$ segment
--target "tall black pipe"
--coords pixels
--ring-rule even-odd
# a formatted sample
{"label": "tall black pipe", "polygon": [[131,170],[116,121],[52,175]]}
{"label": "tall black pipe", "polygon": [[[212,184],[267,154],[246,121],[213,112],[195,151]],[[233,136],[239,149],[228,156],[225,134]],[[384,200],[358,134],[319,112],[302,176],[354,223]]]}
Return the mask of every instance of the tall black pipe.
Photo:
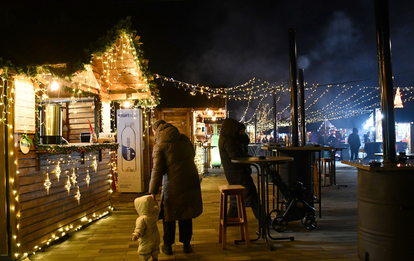
{"label": "tall black pipe", "polygon": [[305,115],[305,103],[304,80],[304,69],[299,69],[299,82],[300,108],[300,120],[301,140],[301,144],[302,146],[306,146],[306,134]]}
{"label": "tall black pipe", "polygon": [[254,133],[255,141],[254,141],[256,144],[257,140],[257,111],[254,113],[256,113],[255,116],[254,126],[255,134]]}
{"label": "tall black pipe", "polygon": [[373,114],[373,125],[374,129],[373,138],[373,142],[376,142],[376,132],[377,134],[376,129],[376,106],[374,103],[373,109],[374,113]]}
{"label": "tall black pipe", "polygon": [[394,100],[392,72],[391,49],[391,44],[389,24],[388,4],[388,0],[374,0],[377,38],[379,77],[379,81],[381,97],[381,110],[383,117],[382,121],[383,135],[383,156],[384,164],[396,162],[396,146],[395,127]]}
{"label": "tall black pipe", "polygon": [[290,75],[291,97],[291,106],[292,140],[292,146],[298,146],[298,114],[297,91],[297,59],[296,36],[296,30],[292,27],[289,31],[289,49],[290,71]]}
{"label": "tall black pipe", "polygon": [[276,86],[275,89],[273,91],[273,114],[274,118],[273,129],[273,134],[274,142],[277,142],[277,130],[276,132],[277,128],[277,118],[276,101]]}

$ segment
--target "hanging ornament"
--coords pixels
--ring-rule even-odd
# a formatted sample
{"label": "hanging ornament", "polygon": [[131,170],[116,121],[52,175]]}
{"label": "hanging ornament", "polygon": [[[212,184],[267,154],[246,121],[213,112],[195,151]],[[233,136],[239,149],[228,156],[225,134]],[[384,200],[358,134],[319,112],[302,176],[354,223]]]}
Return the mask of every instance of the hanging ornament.
{"label": "hanging ornament", "polygon": [[70,194],[71,184],[69,174],[68,177],[65,187],[67,189],[68,193],[68,196]]}
{"label": "hanging ornament", "polygon": [[94,158],[93,164],[92,165],[94,169],[95,173],[97,173],[97,165],[96,156],[92,157]]}
{"label": "hanging ornament", "polygon": [[47,176],[45,181],[44,186],[47,191],[47,195],[49,195],[49,190],[52,184],[49,178],[49,173],[46,173],[46,177]]}
{"label": "hanging ornament", "polygon": [[87,188],[89,188],[89,186],[91,179],[89,174],[89,170],[87,170],[87,174],[85,180],[87,184]]}
{"label": "hanging ornament", "polygon": [[59,160],[56,168],[55,171],[56,176],[58,180],[59,183],[60,180],[60,176],[62,171],[61,170],[60,166],[60,162]]}
{"label": "hanging ornament", "polygon": [[77,181],[77,177],[75,172],[75,168],[72,168],[72,174],[70,178],[71,182],[72,181],[74,187],[76,185]]}
{"label": "hanging ornament", "polygon": [[75,195],[75,197],[77,200],[78,202],[78,206],[80,204],[81,192],[80,194],[79,186],[77,186],[77,191]]}

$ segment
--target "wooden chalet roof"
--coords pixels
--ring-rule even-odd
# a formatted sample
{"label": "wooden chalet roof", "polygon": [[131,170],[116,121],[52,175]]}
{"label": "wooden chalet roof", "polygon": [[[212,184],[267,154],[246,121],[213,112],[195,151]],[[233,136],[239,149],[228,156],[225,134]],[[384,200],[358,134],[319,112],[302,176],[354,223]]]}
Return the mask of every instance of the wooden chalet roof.
{"label": "wooden chalet roof", "polygon": [[7,77],[11,75],[24,75],[30,78],[35,78],[43,84],[49,84],[51,80],[58,78],[59,83],[71,88],[79,88],[95,93],[99,93],[104,100],[123,100],[128,99],[145,100],[145,105],[153,106],[158,103],[158,92],[153,81],[152,75],[147,68],[148,61],[144,59],[140,45],[139,38],[132,29],[130,18],[122,20],[108,31],[108,27],[102,24],[92,23],[86,26],[82,24],[78,28],[76,20],[65,23],[47,24],[43,27],[32,28],[30,25],[18,26],[6,29],[8,41],[0,41],[0,75]]}

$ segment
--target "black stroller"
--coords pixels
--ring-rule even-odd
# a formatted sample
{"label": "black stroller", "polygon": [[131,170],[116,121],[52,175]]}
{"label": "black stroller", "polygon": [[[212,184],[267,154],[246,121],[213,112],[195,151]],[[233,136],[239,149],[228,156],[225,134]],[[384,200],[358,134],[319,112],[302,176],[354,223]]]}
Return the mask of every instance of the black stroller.
{"label": "black stroller", "polygon": [[313,196],[307,194],[306,189],[301,182],[298,181],[289,186],[285,183],[277,171],[267,167],[267,172],[270,178],[280,191],[284,198],[281,209],[282,210],[276,209],[269,213],[269,217],[273,228],[278,232],[282,232],[288,227],[288,222],[293,221],[301,220],[302,224],[309,230],[313,229],[317,226],[315,214],[315,209],[312,205],[313,200]]}

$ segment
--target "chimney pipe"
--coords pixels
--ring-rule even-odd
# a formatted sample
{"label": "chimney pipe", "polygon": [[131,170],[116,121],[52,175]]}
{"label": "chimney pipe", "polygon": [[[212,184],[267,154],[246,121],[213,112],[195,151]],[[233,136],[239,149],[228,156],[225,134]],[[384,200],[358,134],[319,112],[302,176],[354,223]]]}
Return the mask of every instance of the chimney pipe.
{"label": "chimney pipe", "polygon": [[391,51],[391,44],[389,24],[388,4],[388,0],[374,0],[375,10],[377,41],[379,76],[379,81],[381,97],[381,111],[383,115],[382,123],[383,133],[383,155],[384,165],[396,162],[396,148],[395,125],[394,100],[392,72]]}
{"label": "chimney pipe", "polygon": [[299,84],[300,104],[300,120],[301,140],[301,144],[302,146],[306,146],[306,136],[305,109],[305,104],[304,99],[305,101],[304,82],[304,69],[299,69]]}
{"label": "chimney pipe", "polygon": [[290,71],[290,75],[291,97],[291,112],[292,134],[292,146],[298,146],[298,114],[297,91],[297,59],[296,36],[296,30],[292,27],[289,31],[289,49]]}

